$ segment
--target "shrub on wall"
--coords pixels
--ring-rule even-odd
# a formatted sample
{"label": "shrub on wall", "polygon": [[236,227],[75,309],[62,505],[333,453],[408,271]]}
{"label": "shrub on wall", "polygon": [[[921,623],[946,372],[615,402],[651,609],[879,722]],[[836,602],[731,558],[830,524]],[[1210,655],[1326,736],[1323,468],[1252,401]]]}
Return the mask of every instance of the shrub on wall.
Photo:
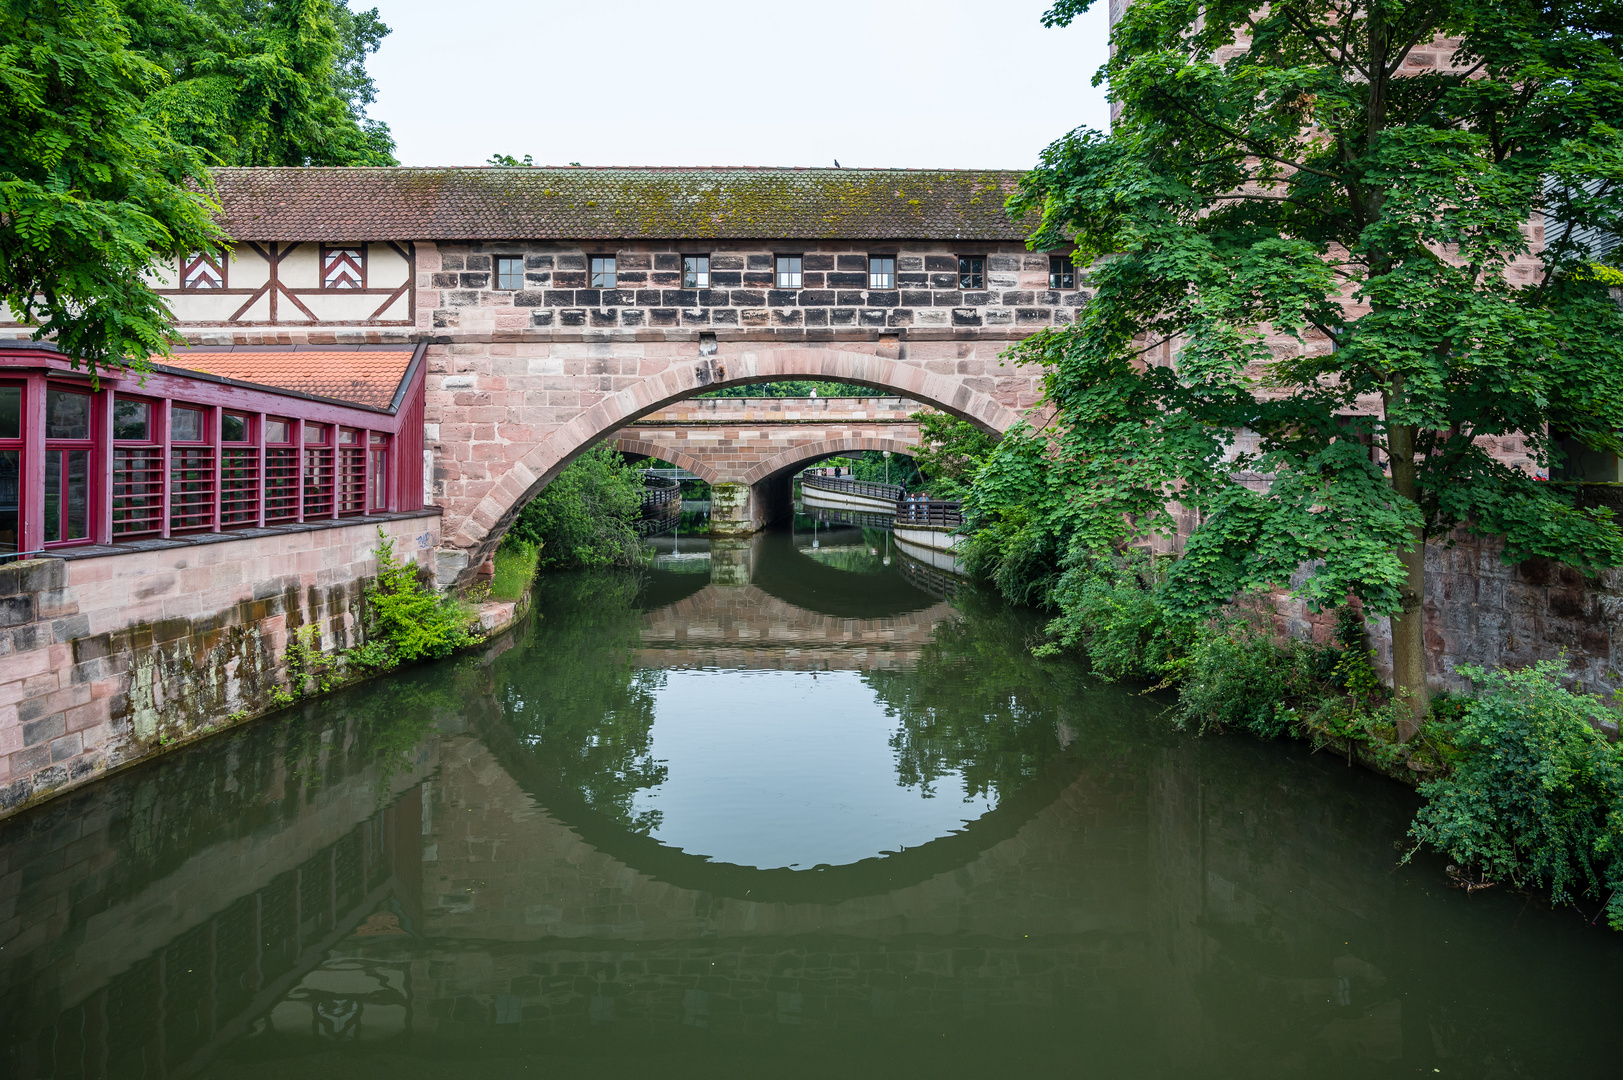
{"label": "shrub on wall", "polygon": [[380,530],[379,567],[376,582],[366,595],[371,643],[383,642],[395,663],[447,657],[458,648],[475,643],[479,638],[475,620],[449,597],[436,595],[422,584],[415,561],[395,559],[392,540]]}

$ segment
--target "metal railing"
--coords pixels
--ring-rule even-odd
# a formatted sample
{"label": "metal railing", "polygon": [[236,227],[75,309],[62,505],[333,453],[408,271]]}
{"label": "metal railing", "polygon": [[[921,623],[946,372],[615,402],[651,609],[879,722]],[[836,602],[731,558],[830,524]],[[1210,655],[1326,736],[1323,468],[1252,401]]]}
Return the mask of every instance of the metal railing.
{"label": "metal railing", "polygon": [[954,500],[904,499],[897,502],[895,520],[896,526],[907,526],[943,529],[955,529],[962,525],[963,517],[960,502]]}
{"label": "metal railing", "polygon": [[645,508],[665,505],[681,499],[681,486],[678,480],[655,475],[652,470],[644,470],[644,488],[642,504]]}
{"label": "metal railing", "polygon": [[803,488],[808,487],[820,490],[835,491],[867,496],[891,502],[898,500],[905,494],[905,488],[900,485],[896,485],[844,477],[828,477],[805,474],[800,477]]}

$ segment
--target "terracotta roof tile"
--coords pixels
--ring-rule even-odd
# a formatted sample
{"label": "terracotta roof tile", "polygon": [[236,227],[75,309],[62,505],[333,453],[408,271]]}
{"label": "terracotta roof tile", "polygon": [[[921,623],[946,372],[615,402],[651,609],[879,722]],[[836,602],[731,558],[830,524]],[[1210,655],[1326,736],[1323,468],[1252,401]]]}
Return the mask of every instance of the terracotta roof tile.
{"label": "terracotta roof tile", "polygon": [[221,168],[214,172],[225,228],[235,239],[277,241],[719,239],[865,239],[1022,240],[1028,232],[1008,218],[1002,207],[1020,174],[1008,171],[733,168]]}
{"label": "terracotta roof tile", "polygon": [[204,373],[276,389],[281,389],[379,409],[388,409],[412,358],[414,350],[284,351],[234,350],[217,352],[178,352],[166,366]]}

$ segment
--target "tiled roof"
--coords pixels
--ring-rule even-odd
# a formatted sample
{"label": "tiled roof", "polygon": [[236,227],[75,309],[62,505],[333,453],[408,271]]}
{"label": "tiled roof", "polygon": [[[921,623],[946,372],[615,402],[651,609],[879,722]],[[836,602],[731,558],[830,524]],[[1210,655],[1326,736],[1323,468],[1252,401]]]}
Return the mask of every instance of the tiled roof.
{"label": "tiled roof", "polygon": [[186,371],[195,371],[275,389],[286,390],[379,409],[389,408],[413,355],[412,348],[400,350],[260,351],[232,349],[228,351],[178,351],[165,366]]}
{"label": "tiled roof", "polygon": [[411,168],[312,167],[308,168],[221,168],[213,172],[226,230],[237,240],[350,242],[396,240],[824,239],[1023,240],[1027,232],[1009,220],[1002,207],[1020,174],[1010,171],[735,168]]}

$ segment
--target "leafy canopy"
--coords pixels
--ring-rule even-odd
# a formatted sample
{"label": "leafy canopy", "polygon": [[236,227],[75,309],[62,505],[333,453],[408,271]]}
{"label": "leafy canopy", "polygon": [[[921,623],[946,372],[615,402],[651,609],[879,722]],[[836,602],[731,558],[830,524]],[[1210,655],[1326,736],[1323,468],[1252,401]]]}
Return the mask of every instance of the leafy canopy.
{"label": "leafy canopy", "polygon": [[571,463],[521,510],[506,536],[514,543],[523,542],[539,546],[539,566],[544,569],[589,569],[635,565],[641,549],[636,524],[641,514],[643,483],[640,468],[627,463],[611,443],[596,444]]}
{"label": "leafy canopy", "polygon": [[112,0],[3,0],[0,4],[0,300],[15,317],[94,369],[170,350],[170,313],[142,275],[156,261],[216,245],[223,239],[213,219],[201,155],[144,110],[147,97],[164,84],[164,71],[131,47]]}
{"label": "leafy canopy", "polygon": [[[1587,568],[1623,561],[1623,536],[1607,512],[1577,508],[1570,493],[1489,452],[1520,439],[1531,465],[1558,465],[1563,455],[1552,428],[1595,448],[1623,452],[1623,314],[1590,264],[1583,237],[1616,232],[1623,213],[1623,76],[1615,5],[1458,0],[1419,5],[1383,0],[1293,0],[1280,4],[1139,0],[1117,22],[1107,74],[1120,117],[1110,136],[1079,129],[1049,148],[1010,203],[1013,213],[1041,212],[1034,248],[1075,246],[1095,294],[1074,325],[1046,332],[1017,348],[1018,358],[1047,365],[1052,424],[1007,437],[980,474],[969,504],[974,524],[1036,549],[1047,567],[1067,548],[1108,549],[1136,534],[1173,531],[1173,499],[1199,521],[1165,587],[1172,609],[1200,613],[1244,590],[1283,583],[1309,563],[1300,593],[1320,605],[1354,594],[1381,614],[1417,605],[1402,553],[1460,527],[1504,537],[1506,559],[1546,556]],[[1046,20],[1067,23],[1092,0],[1060,0]]]}

